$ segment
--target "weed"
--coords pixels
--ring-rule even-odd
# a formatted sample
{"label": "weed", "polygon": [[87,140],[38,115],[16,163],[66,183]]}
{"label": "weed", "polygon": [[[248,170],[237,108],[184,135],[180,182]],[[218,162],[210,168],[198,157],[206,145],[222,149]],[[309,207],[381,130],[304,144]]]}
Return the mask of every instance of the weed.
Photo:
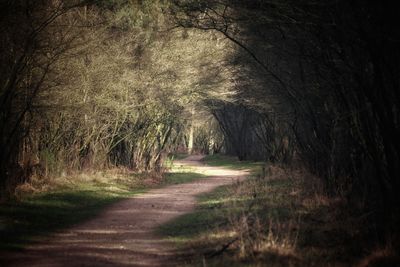
{"label": "weed", "polygon": [[219,154],[212,154],[214,155],[209,155],[204,158],[203,161],[207,164],[211,166],[215,166],[224,167],[229,169],[240,170],[250,170],[252,174],[256,174],[259,173],[264,163],[255,161],[239,161],[236,157],[223,155]]}
{"label": "weed", "polygon": [[[253,175],[244,181],[218,188],[210,193],[199,196],[199,208],[193,213],[176,219],[161,232],[173,240],[178,238],[180,247],[188,253],[185,262],[190,266],[331,266],[350,266],[358,263],[362,267],[381,262],[396,262],[393,250],[374,250],[368,255],[362,250],[366,245],[365,241],[368,216],[356,216],[345,209],[346,202],[343,197],[331,197],[326,194],[320,180],[301,169],[286,169],[281,166],[271,165],[262,172],[266,175]],[[238,163],[235,158],[219,156],[206,157],[205,162],[218,166],[231,167]],[[242,162],[234,169],[254,168],[263,164],[250,162]]]}
{"label": "weed", "polygon": [[163,176],[153,173],[136,173],[126,169],[113,169],[105,171],[79,174],[72,176],[62,176],[48,180],[38,179],[22,185],[17,188],[17,198],[0,206],[0,250],[8,250],[21,249],[27,245],[38,241],[52,233],[59,231],[95,216],[107,206],[118,201],[136,194],[142,193],[151,188],[188,182],[205,177],[204,175],[192,172],[189,168],[175,166]]}

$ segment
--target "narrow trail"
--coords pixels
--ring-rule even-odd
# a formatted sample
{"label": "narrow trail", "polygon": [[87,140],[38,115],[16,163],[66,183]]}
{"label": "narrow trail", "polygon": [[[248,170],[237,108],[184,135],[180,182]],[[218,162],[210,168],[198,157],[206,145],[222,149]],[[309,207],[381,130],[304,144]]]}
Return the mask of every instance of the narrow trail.
{"label": "narrow trail", "polygon": [[90,220],[52,236],[45,242],[28,247],[24,252],[0,254],[1,260],[7,266],[93,266],[173,266],[175,257],[178,253],[173,245],[156,234],[156,228],[165,223],[177,217],[194,210],[196,205],[196,195],[211,191],[219,186],[229,184],[237,180],[241,180],[247,175],[246,171],[231,170],[219,167],[208,166],[201,163],[202,156],[191,156],[183,160],[175,162],[175,164],[188,166],[206,175],[206,178],[187,183],[169,186],[157,189],[153,189],[143,194],[121,201],[110,206],[97,216]]}

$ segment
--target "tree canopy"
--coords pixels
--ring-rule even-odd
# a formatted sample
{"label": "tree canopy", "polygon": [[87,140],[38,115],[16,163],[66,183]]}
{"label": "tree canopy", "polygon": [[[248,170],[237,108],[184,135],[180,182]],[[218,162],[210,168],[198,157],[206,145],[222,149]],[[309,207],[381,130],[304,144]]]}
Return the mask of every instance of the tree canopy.
{"label": "tree canopy", "polygon": [[361,201],[381,232],[398,229],[400,200],[400,122],[399,67],[400,51],[396,9],[389,2],[365,1],[254,0],[250,1],[222,0],[107,0],[85,1],[72,0],[4,1],[0,2],[1,17],[0,64],[0,189],[3,198],[9,197],[18,184],[28,181],[32,175],[47,177],[93,168],[126,167],[141,171],[160,171],[164,157],[170,152],[186,149],[207,153],[223,152],[237,156],[242,160],[259,160],[290,165],[299,163],[322,180],[328,194],[345,196],[355,208]]}

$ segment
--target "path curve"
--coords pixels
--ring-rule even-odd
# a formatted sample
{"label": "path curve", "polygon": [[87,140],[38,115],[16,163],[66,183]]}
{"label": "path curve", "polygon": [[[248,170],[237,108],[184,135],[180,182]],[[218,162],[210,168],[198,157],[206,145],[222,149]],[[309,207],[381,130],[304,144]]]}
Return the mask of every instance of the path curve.
{"label": "path curve", "polygon": [[29,247],[24,252],[1,255],[1,262],[7,262],[6,266],[49,266],[53,267],[92,266],[174,266],[173,259],[177,252],[174,249],[174,245],[163,239],[155,233],[155,229],[161,225],[177,217],[194,210],[196,205],[196,195],[211,191],[219,186],[226,185],[238,180],[242,180],[249,173],[242,171],[208,166],[201,163],[202,156],[194,155],[182,160],[178,161],[174,164],[189,166],[209,177],[184,184],[173,185],[157,189],[153,189],[143,194],[135,196],[111,205],[94,218],[55,235],[46,242]]}

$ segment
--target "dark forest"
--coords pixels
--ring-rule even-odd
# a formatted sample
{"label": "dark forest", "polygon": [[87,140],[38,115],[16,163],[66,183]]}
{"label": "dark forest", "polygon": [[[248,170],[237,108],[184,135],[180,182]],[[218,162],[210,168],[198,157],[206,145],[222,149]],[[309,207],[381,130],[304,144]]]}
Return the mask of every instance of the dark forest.
{"label": "dark forest", "polygon": [[[244,179],[223,187],[230,193],[212,193],[230,203],[195,209],[196,218],[186,225],[175,219],[159,231],[173,239],[178,228],[197,229],[200,221],[220,208],[219,219],[209,219],[202,234],[190,235],[171,256],[179,259],[144,265],[151,266],[213,266],[400,266],[400,53],[399,9],[389,1],[350,0],[143,0],[0,0],[0,197],[0,234],[4,237],[0,249],[5,266],[46,265],[30,260],[13,261],[16,240],[20,251],[44,242],[42,233],[14,216],[28,217],[21,207],[65,189],[82,194],[82,188],[112,182],[113,186],[127,186],[129,192],[168,186],[168,178],[178,179],[173,171],[183,157],[195,158],[202,154],[200,163],[239,170],[251,169]],[[50,227],[46,235],[67,229],[76,223],[87,220],[90,216],[65,225]],[[188,170],[179,174],[185,179],[214,175]],[[108,266],[138,266],[141,260],[128,262],[112,262]],[[39,213],[31,215],[56,225],[61,218],[45,217]],[[36,241],[25,243],[25,235],[33,235]],[[99,211],[118,201],[110,199]],[[211,236],[222,236],[224,231],[231,233],[214,241]],[[91,266],[104,266],[100,262],[88,261]],[[62,200],[49,198],[49,204]],[[67,199],[76,206],[78,199]]]}

